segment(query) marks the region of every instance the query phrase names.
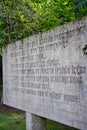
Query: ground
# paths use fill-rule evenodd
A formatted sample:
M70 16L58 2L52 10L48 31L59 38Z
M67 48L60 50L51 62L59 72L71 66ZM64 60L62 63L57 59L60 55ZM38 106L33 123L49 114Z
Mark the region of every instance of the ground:
M24 112L17 109L15 109L11 107L9 107L5 105L0 105L0 130L26 130L26 124L25 113Z
M25 112L18 109L13 108L3 104L0 104L0 112L12 112L19 113L23 113Z

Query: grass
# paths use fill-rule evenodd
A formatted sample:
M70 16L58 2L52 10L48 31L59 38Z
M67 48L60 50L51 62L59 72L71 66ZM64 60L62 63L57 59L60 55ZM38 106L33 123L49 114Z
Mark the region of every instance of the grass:
M25 115L24 114L12 113L0 113L0 130L26 130L25 117Z
M59 123L48 120L47 121L47 129L45 130L77 130L77 129L64 125Z
M12 112L0 112L0 130L26 130L25 115L25 114L20 113L20 114ZM59 123L54 122L49 120L47 120L46 125L46 130L76 130L76 129L63 125Z

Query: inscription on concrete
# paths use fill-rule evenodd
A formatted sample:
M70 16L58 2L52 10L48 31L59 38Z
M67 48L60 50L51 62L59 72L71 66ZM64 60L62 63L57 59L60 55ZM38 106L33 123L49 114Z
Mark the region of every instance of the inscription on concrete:
M87 18L86 18L76 22L61 26L48 31L42 34L40 34L27 38L22 41L17 41L16 43L8 45L3 51L3 74L4 82L3 80L4 90L4 103L11 106L18 108L31 113L63 123L80 129L87 130Z

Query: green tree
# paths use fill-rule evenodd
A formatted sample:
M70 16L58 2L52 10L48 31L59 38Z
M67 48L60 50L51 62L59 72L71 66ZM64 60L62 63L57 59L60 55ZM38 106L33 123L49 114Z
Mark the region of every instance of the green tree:
M75 15L76 18L81 18L85 16L87 16L87 0L74 0L75 8L74 7Z
M17 40L19 40L34 34L42 32L50 29L68 22L87 16L87 0L14 0L16 1L10 0L1 0L0 3L0 48L3 46L13 42Z

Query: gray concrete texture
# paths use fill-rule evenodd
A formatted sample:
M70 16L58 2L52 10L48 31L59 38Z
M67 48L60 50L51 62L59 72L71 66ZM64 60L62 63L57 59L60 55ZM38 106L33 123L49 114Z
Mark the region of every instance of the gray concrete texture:
M30 113L26 113L26 130L46 130L46 119L42 118L38 116L36 116Z
M27 38L22 41L18 41L13 44L8 45L3 51L3 83L4 89L3 94L4 104L6 104L23 110L36 115L46 118L72 126L83 130L87 130L87 18L67 24L53 29L43 33L35 35L31 37Z
M0 55L0 104L2 101L2 88L3 90L2 86L3 88L2 83L2 57Z

